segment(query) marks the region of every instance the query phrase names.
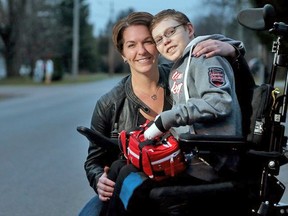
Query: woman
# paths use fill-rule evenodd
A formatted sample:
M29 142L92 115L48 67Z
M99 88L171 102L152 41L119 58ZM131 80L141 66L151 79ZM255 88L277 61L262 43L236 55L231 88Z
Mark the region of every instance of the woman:
M136 12L130 14L125 18L116 23L113 29L113 42L125 62L129 65L131 74L121 80L111 91L104 95L97 101L91 121L91 128L98 131L107 137L111 137L112 132L117 131L128 130L142 124L147 120L153 120L159 113L172 107L172 102L168 85L168 77L171 65L167 64L158 66L158 52L149 30L149 26L153 16L145 12ZM80 213L81 216L86 215L98 215L101 209L102 203L109 200L112 196L114 189L115 182L107 178L109 167L113 160L106 150L90 142L85 168L90 185L98 195L91 200ZM197 51L198 55L206 52L214 54L226 54L228 49L232 47L227 43L209 41L199 44ZM236 57L235 50L228 54L232 57Z

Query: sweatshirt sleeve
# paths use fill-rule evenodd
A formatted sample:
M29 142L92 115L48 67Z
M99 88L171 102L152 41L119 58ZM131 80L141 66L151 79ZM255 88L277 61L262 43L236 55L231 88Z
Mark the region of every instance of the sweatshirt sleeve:
M195 58L191 63L188 77L189 93L190 97L186 103L181 103L174 105L172 109L164 112L160 113L163 129L168 130L172 127L177 127L187 125L191 125L196 122L202 122L221 121L231 113L232 109L232 90L231 81L234 82L232 69L227 60L222 57L218 56L206 59L202 57L203 58Z
M213 39L228 43L235 47L237 54L239 53L240 54L244 56L246 52L246 49L244 43L241 41L232 39L224 36L225 35L218 34L214 34L210 36L210 39Z

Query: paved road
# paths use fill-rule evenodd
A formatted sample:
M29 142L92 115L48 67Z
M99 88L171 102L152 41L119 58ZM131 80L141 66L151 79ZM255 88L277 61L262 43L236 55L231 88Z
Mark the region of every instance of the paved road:
M86 156L88 143L85 138L76 132L76 126L81 125L89 125L93 109L96 101L103 93L108 91L120 78L115 78L104 81L79 85L30 87L6 87L0 86L0 94L8 94L15 97L0 102L0 216L76 216L79 210L94 193L89 186L84 171L83 166ZM288 165L281 167L280 179L287 187ZM288 203L287 190L283 198L283 202Z
M77 85L33 87L6 87L0 86L0 95L9 94L15 96L9 99L0 101L0 216L76 216L79 210L92 196L93 192L89 185L85 175L83 166L87 153L88 141L75 130L78 125L84 125L89 126L93 110L97 99L115 85L119 78L114 78L109 80L93 83Z

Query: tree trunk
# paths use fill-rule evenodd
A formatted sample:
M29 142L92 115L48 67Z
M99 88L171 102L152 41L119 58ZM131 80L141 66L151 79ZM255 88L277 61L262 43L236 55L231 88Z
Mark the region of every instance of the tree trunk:
M7 77L15 77L20 76L19 72L20 64L20 52L17 52L17 40L12 36L11 32L7 33L7 37L2 37L5 45L5 49L4 53L6 64Z

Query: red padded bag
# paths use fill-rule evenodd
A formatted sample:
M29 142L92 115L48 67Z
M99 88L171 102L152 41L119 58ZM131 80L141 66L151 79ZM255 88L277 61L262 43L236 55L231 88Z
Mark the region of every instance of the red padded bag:
M185 158L182 152L179 147L179 144L176 138L170 133L166 133L163 137L152 140L144 140L144 131L148 124L140 125L140 128L130 132L124 131L120 132L119 136L120 146L126 158L128 163L131 163L135 166L140 169L151 178L159 181L167 178L172 177L182 172L186 169L186 165Z

